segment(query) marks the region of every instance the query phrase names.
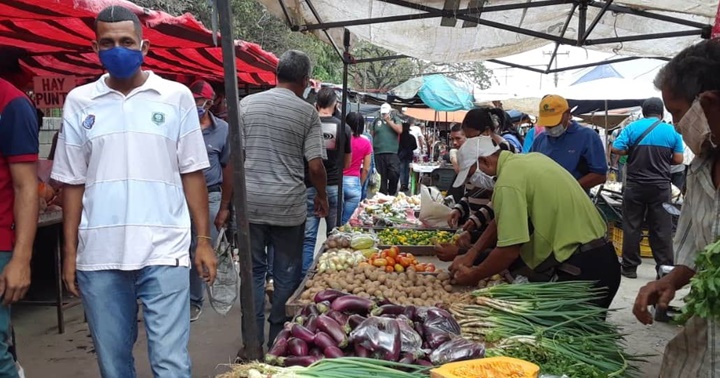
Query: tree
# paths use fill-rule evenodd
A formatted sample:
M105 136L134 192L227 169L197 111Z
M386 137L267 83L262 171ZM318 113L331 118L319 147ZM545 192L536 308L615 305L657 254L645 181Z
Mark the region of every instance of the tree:
M486 89L490 87L494 81L492 70L486 68L482 62L473 62L446 64L434 63L417 60L417 75L425 75L435 73L440 73L457 80L465 82L471 82L477 85L482 89Z
M400 59L385 60L367 63L362 63L355 65L351 65L349 68L357 88L364 91L373 91L386 92L396 86L412 77L416 70L416 65L411 58L404 58ZM382 57L392 56L397 54L385 49L366 42L360 42L352 49L352 54L355 59Z

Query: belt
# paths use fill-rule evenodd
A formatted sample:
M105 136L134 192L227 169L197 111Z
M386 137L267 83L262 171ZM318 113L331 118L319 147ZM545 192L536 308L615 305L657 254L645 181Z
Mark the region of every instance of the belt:
M207 187L207 191L210 193L211 192L221 192L221 184L216 184Z
M605 246L609 241L607 237L603 237L596 239L589 242L581 245L578 249L579 252L585 252Z
M577 277L581 273L580 268L566 262L559 262L554 258L554 254L551 254L548 258L535 268L534 270L539 273L543 272L549 276L554 276L556 271L560 271ZM605 237L601 237L579 246L573 256L577 254L577 253L586 252L600 248L608 244L609 240ZM571 256L568 260L570 260Z

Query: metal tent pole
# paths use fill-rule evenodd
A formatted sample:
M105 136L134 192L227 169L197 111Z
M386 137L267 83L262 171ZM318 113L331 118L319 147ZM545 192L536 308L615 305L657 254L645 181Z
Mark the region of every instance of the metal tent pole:
M240 293L242 318L241 320L243 349L239 350L237 355L239 359L256 360L262 358L263 352L259 342L258 333L264 330L257 330L253 297L252 272L252 262L250 244L249 223L247 215L247 193L245 184L244 149L239 127L239 98L236 68L235 48L231 0L217 0L222 47L225 87L227 100L230 141L232 146L233 182L234 189L233 202L236 209L236 214L238 230L237 238L239 251L239 261L241 285Z
M346 133L345 135L347 109L348 89L348 67L351 61L350 50L350 33L348 29L344 29L343 48L344 46L343 63L343 85L342 94L341 117L340 129L337 133L338 152L338 169L340 169L340 179L338 185L337 211L336 222L337 226L341 226L343 207L343 175L345 159L345 143ZM329 233L331 230L327 230Z

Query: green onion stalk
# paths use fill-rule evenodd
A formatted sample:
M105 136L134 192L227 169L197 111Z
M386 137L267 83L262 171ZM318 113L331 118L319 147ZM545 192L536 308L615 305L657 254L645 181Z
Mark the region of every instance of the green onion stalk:
M318 361L307 367L280 368L263 364L249 364L250 369L237 369L242 372L240 377L253 378L257 377L288 378L337 378L360 377L405 378L427 378L429 374L429 367L399 363L395 362L375 359L355 357L341 357L343 358L323 359Z

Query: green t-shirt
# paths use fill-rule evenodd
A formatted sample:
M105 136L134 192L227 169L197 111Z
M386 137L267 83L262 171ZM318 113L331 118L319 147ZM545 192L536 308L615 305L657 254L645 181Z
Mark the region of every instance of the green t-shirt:
M370 131L373 132L373 150L375 154L393 153L397 154L399 147L399 134L394 131L391 126L381 118L377 118L373 123ZM394 124L402 125L402 120L395 115L391 115L391 118Z
M528 266L534 269L554 252L555 258L561 262L565 261L576 251L579 246L606 235L607 227L600 214L576 179L565 169L546 156L540 153L518 154L503 151L499 158L497 179L492 199L498 227L498 248L521 244L521 257ZM532 222L534 232L530 233L528 220Z

